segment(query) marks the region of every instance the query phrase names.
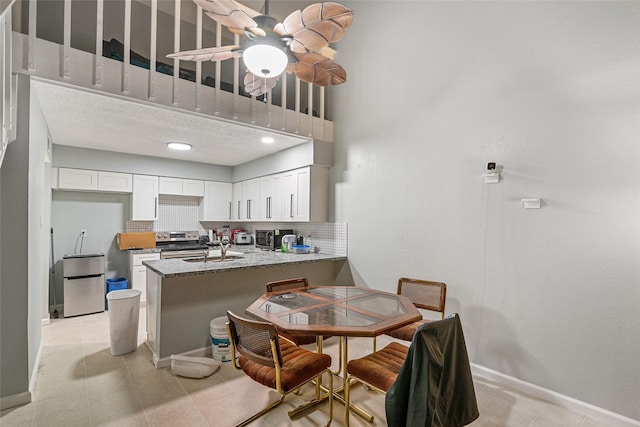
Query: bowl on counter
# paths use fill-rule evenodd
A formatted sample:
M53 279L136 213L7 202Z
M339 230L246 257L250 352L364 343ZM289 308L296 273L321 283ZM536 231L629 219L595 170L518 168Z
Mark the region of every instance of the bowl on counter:
M293 245L292 247L293 253L300 254L306 254L310 253L310 251L311 247L308 245Z

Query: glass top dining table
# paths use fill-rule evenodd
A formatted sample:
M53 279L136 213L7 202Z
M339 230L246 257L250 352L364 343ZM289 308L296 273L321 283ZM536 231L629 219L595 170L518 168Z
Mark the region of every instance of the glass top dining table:
M334 399L344 404L344 398L340 393L346 387L348 355L347 337L374 337L422 319L421 314L408 298L392 293L366 288L350 286L311 286L277 292L266 292L246 309L249 314L275 325L278 330L293 335L317 335L318 352L322 352L322 336L340 336L340 366L335 373L342 376L343 383L342 387L334 389ZM373 422L373 416L355 405L351 403L347 411L351 410L369 422ZM308 410L309 405L303 405L290 412L290 415Z
M408 298L395 294L368 288L349 286L313 286L277 292L265 293L247 308L247 312L259 318L272 323L280 330L293 335L321 335L373 337L421 319L421 315Z

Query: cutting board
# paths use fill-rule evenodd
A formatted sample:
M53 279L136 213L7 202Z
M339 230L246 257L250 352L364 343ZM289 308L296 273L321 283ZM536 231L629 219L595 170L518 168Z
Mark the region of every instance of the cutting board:
M116 242L118 249L122 250L137 249L141 249L156 248L156 236L155 232L127 232L125 233L118 233Z

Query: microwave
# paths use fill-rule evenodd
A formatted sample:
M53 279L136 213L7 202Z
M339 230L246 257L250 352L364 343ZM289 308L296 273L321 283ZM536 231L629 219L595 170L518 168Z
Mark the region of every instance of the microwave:
M255 230L255 247L257 248L269 250L279 250L281 246L282 241L282 237L289 234L294 234L292 229L273 229L269 230Z

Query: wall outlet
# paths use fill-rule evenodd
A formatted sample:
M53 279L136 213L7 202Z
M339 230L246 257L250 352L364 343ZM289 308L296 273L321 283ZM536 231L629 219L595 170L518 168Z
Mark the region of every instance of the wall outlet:
M87 232L87 230L86 229L82 229L81 231L81 235L83 238L87 238L88 237Z

